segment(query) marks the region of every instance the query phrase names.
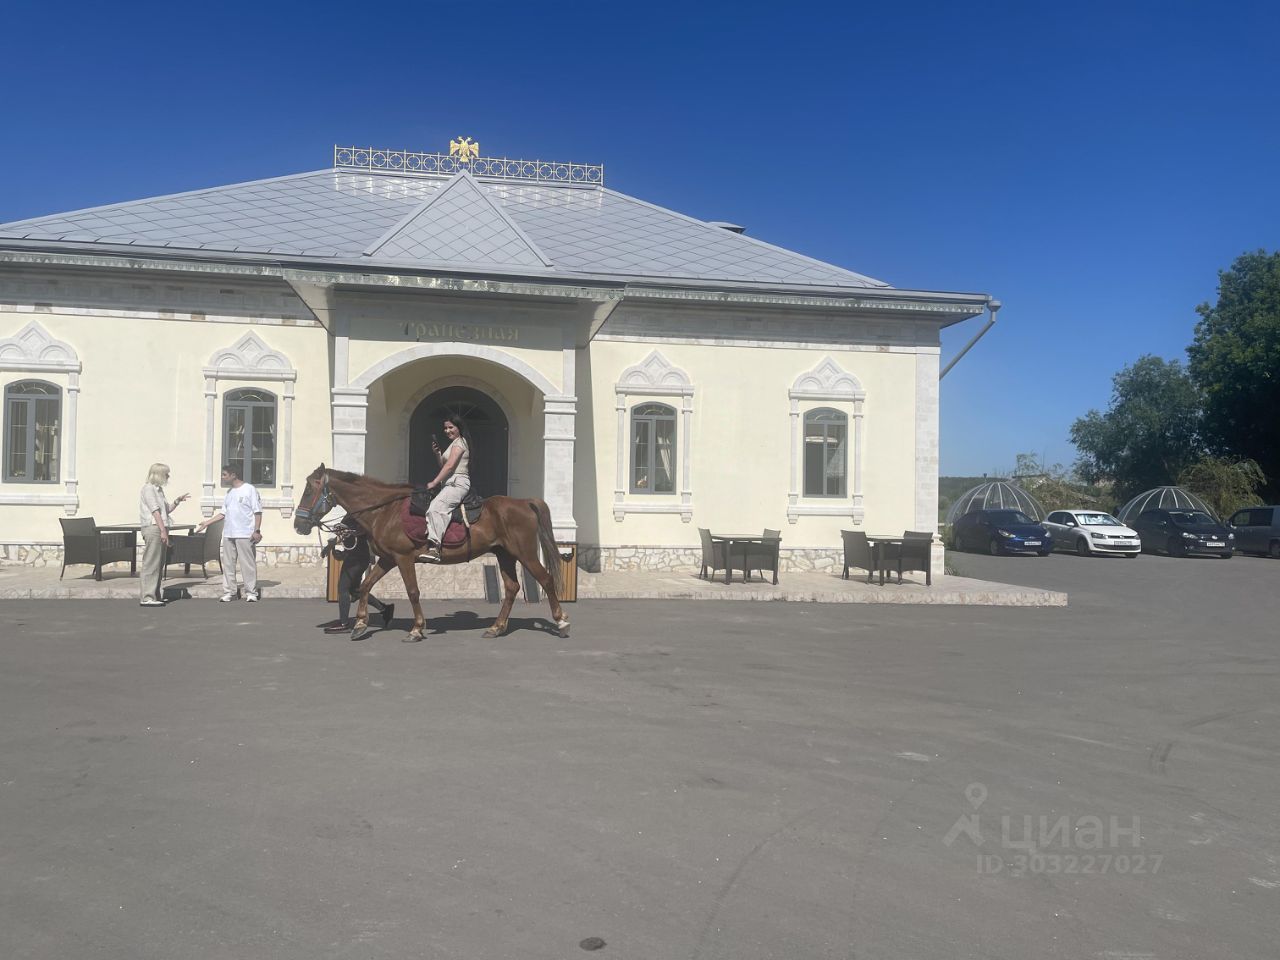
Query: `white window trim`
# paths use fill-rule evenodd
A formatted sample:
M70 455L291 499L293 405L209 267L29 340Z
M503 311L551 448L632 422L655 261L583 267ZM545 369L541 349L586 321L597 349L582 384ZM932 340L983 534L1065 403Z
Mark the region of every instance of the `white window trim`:
M75 516L79 506L76 451L77 441L78 403L82 365L74 349L67 343L56 340L36 321L32 321L14 336L0 340L0 372L46 375L66 375L66 404L61 413L62 458L64 494L17 492L11 489L0 489L0 505L61 505L67 516ZM13 487L21 484L0 484L0 487Z
M231 347L217 351L203 370L205 379L206 423L205 441L206 459L201 505L203 516L208 517L223 505L224 497L217 496L215 471L220 465L220 450L217 445L218 432L215 428L219 381L282 383L283 416L280 447L277 451L279 497L262 498L264 509L279 509L283 518L291 517L294 506L291 475L292 459L292 430L294 391L297 373L288 358L282 353L270 347L251 330Z
M787 517L790 524L796 524L801 516L828 516L847 517L855 524L861 524L865 514L862 486L863 460L863 406L866 394L857 378L842 369L829 355L812 370L798 377L789 391L791 428L791 462ZM801 497L803 465L803 414L820 405L834 405L836 409L849 415L851 421L852 447L852 482L849 497L834 504L829 497L821 498L825 503L815 502L820 498L805 498Z
M691 522L693 515L691 480L691 430L695 389L687 373L671 364L656 349L642 362L624 370L614 389L617 419L616 472L613 511L615 521L622 522L627 514L678 514L684 523ZM679 496L632 494L628 492L627 473L629 442L628 415L637 398L666 398L680 410L679 425L680 487Z

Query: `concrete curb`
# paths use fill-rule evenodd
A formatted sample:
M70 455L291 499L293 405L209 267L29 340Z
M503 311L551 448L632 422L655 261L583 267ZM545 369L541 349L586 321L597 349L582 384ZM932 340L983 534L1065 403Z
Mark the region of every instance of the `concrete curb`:
M591 586L579 590L578 600L680 600L915 605L1062 607L1069 605L1067 593L1008 586L974 590L941 589L915 586L875 588L855 591L801 589L733 584L722 590L679 585ZM0 600L138 600L136 581L121 585L0 587ZM287 599L323 599L325 590L321 584L279 584L259 589L264 601ZM199 599L216 600L223 594L220 586L195 585L165 588L164 595L169 600ZM423 592L423 602L457 600L484 603L484 596L436 596ZM404 595L389 591L381 595L392 603L402 599Z

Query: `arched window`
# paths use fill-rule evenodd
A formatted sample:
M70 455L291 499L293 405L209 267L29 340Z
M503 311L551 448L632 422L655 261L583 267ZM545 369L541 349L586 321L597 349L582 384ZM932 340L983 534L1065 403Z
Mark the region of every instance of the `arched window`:
M674 408L660 403L644 403L632 408L631 448L632 454L630 492L636 494L674 494L676 470L676 412Z
M3 481L19 483L56 483L59 479L61 418L61 391L57 386L43 381L27 380L9 384L5 389Z
M846 493L848 418L844 413L830 408L820 408L807 412L804 417L804 497L844 497Z
M276 483L276 396L270 392L255 388L229 390L224 399L223 462L232 464L241 469L240 477L255 486L274 487Z

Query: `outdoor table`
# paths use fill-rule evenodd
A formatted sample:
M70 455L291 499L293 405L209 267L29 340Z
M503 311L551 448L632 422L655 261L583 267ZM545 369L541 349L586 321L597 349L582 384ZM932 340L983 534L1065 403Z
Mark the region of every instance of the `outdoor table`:
M122 532L131 534L131 547L136 553L138 536L142 528L142 524L138 522L102 525L97 528L99 532ZM171 531L194 531L196 524L172 524L167 528ZM136 575L136 558L131 564L131 575Z
M712 542L719 541L726 543L726 565L725 584L731 583L732 558L735 545L741 544L742 548L744 583L747 582L747 573L746 567L747 548L748 544L768 542L777 538L760 535L719 535L711 534Z
M883 536L868 534L867 538L873 549L873 564L879 569L880 583L882 587L885 583L885 563L884 550L886 546L905 544L906 538L901 535L887 535Z

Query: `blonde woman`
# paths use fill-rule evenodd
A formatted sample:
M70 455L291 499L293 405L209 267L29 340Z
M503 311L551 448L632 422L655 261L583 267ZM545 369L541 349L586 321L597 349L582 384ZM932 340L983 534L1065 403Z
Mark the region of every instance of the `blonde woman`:
M140 581L140 606L164 606L164 601L160 595L164 556L169 544L169 513L188 498L190 494L183 494L171 503L166 502L163 489L170 477L169 465L157 462L152 464L145 483L141 489L139 506L141 531L144 542L144 549Z

